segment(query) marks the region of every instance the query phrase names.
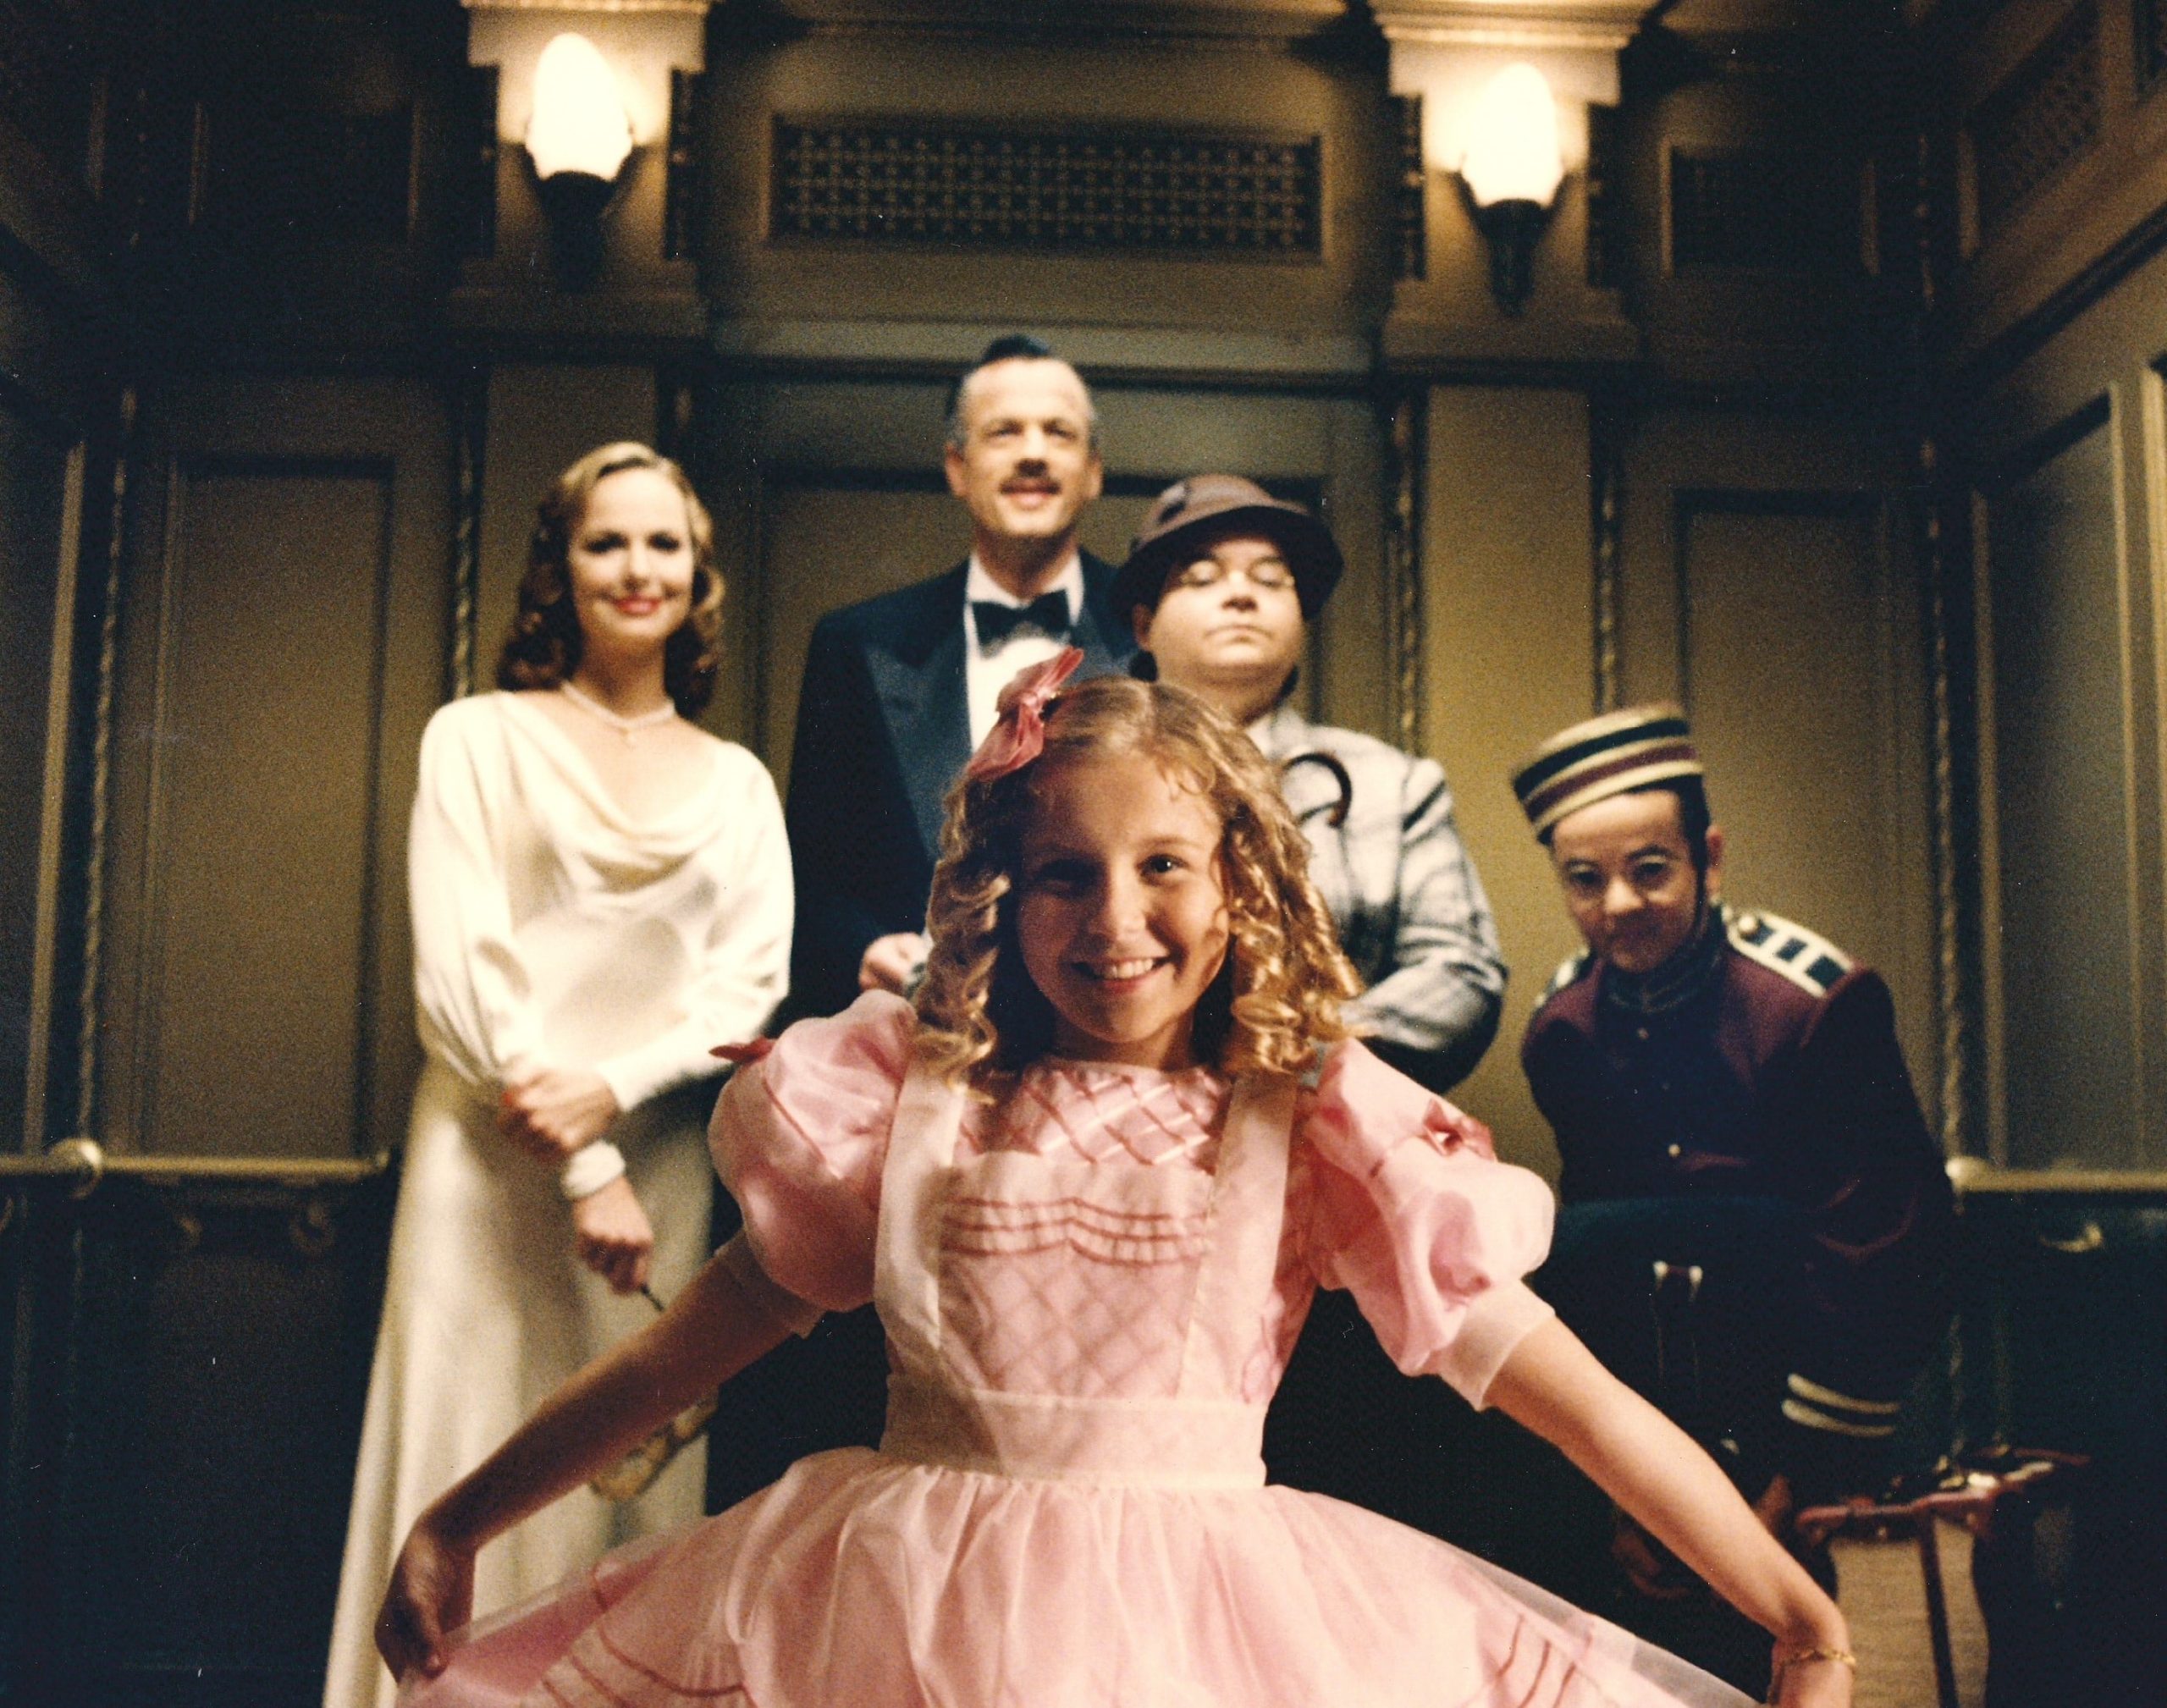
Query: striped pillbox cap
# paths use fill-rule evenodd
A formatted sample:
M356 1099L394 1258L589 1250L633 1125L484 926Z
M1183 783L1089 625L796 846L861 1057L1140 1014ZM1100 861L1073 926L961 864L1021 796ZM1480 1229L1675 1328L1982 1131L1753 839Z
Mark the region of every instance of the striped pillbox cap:
M1574 725L1548 739L1513 776L1514 789L1538 838L1544 838L1564 816L1596 802L1652 785L1704 774L1683 709L1673 703L1629 708Z

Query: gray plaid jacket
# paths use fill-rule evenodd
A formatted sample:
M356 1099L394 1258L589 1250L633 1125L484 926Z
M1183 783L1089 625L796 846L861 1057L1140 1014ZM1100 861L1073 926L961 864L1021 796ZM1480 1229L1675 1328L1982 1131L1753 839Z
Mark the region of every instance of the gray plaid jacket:
M1266 756L1282 766L1284 793L1310 843L1312 876L1337 926L1343 946L1368 987L1347 1015L1380 1056L1435 1091L1445 1091L1471 1072L1497 1031L1507 972L1484 890L1454 826L1452 798L1443 771L1433 759L1412 758L1365 734L1310 723L1284 703L1250 730ZM1329 822L1343 793L1332 766L1304 755L1326 755L1343 769L1350 785L1345 822L1336 828Z

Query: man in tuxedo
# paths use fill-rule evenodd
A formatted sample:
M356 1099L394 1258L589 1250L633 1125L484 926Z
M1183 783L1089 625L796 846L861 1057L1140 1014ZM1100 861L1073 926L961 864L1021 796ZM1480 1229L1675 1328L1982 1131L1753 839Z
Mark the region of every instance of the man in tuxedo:
M1103 478L1090 395L1076 371L1037 338L1015 334L994 340L952 392L944 464L948 486L971 516L970 556L946 574L826 614L814 628L803 678L786 815L797 890L791 1005L799 1013L833 1013L867 989L904 989L924 960L922 927L947 787L992 724L998 691L1019 670L1072 643L1085 652L1084 675L1115 672L1128 657L1128 625L1108 603L1112 567L1080 551L1078 527L1084 508L1100 493Z
M905 989L924 961L923 925L948 786L993 723L998 691L1018 671L1073 643L1086 653L1085 675L1120 670L1132 649L1107 598L1113 568L1080 552L1078 521L1103 482L1090 395L1075 370L1034 337L997 339L957 383L951 395L944 461L949 488L971 515L970 556L945 575L827 614L814 628L803 678L786 815L797 890L790 1008L802 1016L835 1013L867 989ZM869 1307L824 1318L808 1338L787 1342L723 1389L712 1428L709 1499L718 1510L774 1480L807 1452L877 1442L885 1412L886 1370L881 1325Z

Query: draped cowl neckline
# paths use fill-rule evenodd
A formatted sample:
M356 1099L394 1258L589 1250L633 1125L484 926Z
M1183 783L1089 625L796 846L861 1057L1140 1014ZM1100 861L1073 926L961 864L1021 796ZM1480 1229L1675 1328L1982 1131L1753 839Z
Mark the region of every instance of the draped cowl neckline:
M598 866L609 868L620 881L648 879L675 868L726 832L734 796L723 785L726 745L710 736L705 741L703 774L689 779L664 811L651 818L632 816L609 792L585 753L540 709L516 693L499 691L491 696L504 724L507 759L530 807L550 824L554 831Z

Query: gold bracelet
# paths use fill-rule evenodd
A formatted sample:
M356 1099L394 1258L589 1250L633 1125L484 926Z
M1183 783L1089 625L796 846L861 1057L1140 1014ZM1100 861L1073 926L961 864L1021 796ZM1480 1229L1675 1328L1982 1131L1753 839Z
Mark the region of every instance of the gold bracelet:
M1848 1650L1833 1646L1814 1646L1784 1653L1778 1650L1773 1661L1768 1702L1772 1705L1778 1701L1787 1673L1793 1666L1802 1663L1824 1661L1839 1665L1856 1672L1857 1663L1855 1655Z

